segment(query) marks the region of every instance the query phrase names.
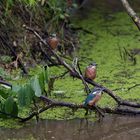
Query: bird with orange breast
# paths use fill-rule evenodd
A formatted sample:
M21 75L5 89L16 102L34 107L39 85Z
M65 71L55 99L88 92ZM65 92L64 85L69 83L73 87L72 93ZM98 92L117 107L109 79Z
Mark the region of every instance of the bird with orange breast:
M49 45L51 48L51 49L55 50L57 47L59 43L59 39L57 38L56 34L52 34L47 40Z
M85 72L85 78L87 78L91 80L94 80L96 77L96 68L97 64L95 63L91 63L90 65L86 67Z

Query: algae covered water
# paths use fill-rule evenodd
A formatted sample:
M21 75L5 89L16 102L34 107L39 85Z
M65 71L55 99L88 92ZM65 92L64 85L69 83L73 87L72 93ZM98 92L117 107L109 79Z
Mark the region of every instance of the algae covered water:
M1 128L0 131L1 140L52 140L50 139L59 140L92 140L90 139L99 140L139 140L140 136L140 118L138 117L132 117L112 116L107 116L102 120L94 123L85 119L76 119L67 121L65 120L59 121L47 120L43 120L36 124L35 122L28 124L24 127L17 130L18 129L5 129Z

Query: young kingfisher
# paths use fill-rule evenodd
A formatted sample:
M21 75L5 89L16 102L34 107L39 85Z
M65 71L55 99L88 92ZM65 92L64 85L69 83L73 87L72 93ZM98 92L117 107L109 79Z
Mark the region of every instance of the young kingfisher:
M87 106L94 106L101 98L103 91L105 88L103 88L95 87L90 93L85 100L84 105Z
M91 63L90 65L86 67L85 73L85 77L89 79L94 80L96 77L96 68L97 64L95 63Z

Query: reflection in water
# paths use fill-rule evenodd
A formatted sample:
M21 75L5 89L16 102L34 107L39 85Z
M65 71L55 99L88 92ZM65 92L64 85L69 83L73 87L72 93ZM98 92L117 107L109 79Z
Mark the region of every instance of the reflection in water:
M90 139L99 140L140 140L140 118L138 117L126 117L114 116L112 117L105 117L102 121L93 123L93 122L85 120L86 119L78 119L66 121L67 120L63 121L43 120L38 123L39 124L33 123L23 128L17 130L15 129L2 129L1 127L0 132L1 140L13 139L17 139L19 140L23 139L42 140L49 140L53 139L58 140L92 140Z

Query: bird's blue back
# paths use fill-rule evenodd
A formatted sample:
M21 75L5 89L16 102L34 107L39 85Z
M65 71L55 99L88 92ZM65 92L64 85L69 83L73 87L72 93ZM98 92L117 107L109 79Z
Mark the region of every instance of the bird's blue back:
M93 100L94 97L98 94L104 90L104 88L99 88L95 87L88 95L86 99L85 100L84 105L88 105L89 101Z

